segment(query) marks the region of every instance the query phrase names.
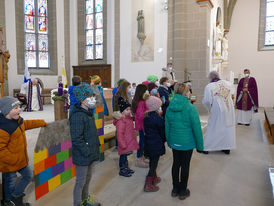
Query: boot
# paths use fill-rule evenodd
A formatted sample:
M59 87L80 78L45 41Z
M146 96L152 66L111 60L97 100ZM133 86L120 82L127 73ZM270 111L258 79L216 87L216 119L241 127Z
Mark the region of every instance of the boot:
M153 178L153 185L156 185L161 182L161 178L157 176L157 174L155 171Z
M149 164L144 161L143 158L140 158L136 160L136 167L144 168L148 168L149 166Z
M12 202L17 206L30 206L30 203L23 203L23 198L25 195L24 193L23 195L16 197L12 195Z
M6 206L17 206L10 200L8 201L3 201L3 205ZM1 204L0 203L0 205L1 205Z
M132 176L129 172L127 168L120 168L120 170L119 175L122 176L127 177L131 177Z
M81 203L81 206L101 206L101 204L97 202L96 203L95 196L93 196L89 195L88 198Z
M190 196L190 191L191 190L187 189L183 191L180 191L179 194L179 199L182 200L183 200Z
M230 150L223 150L221 151L228 155L230 154Z
M144 191L147 192L155 192L159 190L159 187L154 185L153 186L152 180L153 182L153 177L148 177L147 175L145 184L144 189Z

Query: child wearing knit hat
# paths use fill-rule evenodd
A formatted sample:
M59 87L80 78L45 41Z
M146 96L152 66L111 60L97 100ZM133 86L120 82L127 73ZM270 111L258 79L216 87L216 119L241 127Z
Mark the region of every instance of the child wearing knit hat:
M87 205L100 205L99 203L95 203L91 204L89 196L89 184L90 182L95 161L99 160L99 140L92 110L95 108L96 102L95 98L93 96L93 92L89 84L84 83L74 87L73 92L78 103L74 104L69 117L71 138L72 142L72 158L73 162L76 167L76 180L74 188L73 195L74 206Z
M43 120L24 120L20 116L21 109L20 106L20 102L16 99L8 96L0 99L0 140L0 172L2 172L5 183L4 186L4 190L5 198L4 205L29 205L29 203L23 203L24 191L25 189L32 179L33 175L33 171L28 164L29 160L27 152L27 143L25 131L31 129L46 126L46 122ZM16 185L17 176L18 172L22 177Z
M118 103L120 110L119 116L117 112L116 114L115 112L113 124L116 126L118 143L118 154L120 155L119 164L120 169L119 174L120 176L129 177L134 173L134 171L130 169L128 163L127 156L132 153L132 151L139 149L139 146L137 140L136 134L134 128L133 120L131 116L131 105L128 103L129 102L121 97L118 99Z
M162 117L160 116L159 111L162 105L162 102L160 98L154 96L150 96L146 102L148 110L144 119L145 142L145 156L149 157L149 171L147 175L145 184L144 189L145 192L154 192L159 190L159 187L157 185L161 180L161 178L157 176L156 170L158 165L158 163L160 156L165 154L165 130L164 121Z

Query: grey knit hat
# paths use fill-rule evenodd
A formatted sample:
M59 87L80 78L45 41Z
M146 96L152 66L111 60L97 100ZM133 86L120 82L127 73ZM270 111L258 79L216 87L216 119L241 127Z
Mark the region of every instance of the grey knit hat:
M12 109L21 104L19 100L15 98L10 96L7 96L3 98L0 98L0 110L3 115L6 116Z

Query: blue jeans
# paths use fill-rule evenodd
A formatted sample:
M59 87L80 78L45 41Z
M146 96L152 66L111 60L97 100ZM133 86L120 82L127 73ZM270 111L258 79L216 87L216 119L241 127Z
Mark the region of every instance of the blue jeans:
M144 137L145 139L144 131L140 130L139 131L139 149L137 151L137 158L139 158L143 156L144 150Z
M123 155L120 155L119 161L119 165L120 169L122 169L126 167L128 167L128 163L127 156L129 155L125 154L121 154Z
M18 171L17 171L22 177L16 187L15 186L17 179L17 177L16 172L4 173L3 174L4 182L4 186L5 200L7 201L12 200L12 196L17 197L22 196L25 189L32 179L33 175L33 173L29 165L26 166Z
M72 205L76 206L80 206L82 201L87 199L89 194L89 184L91 180L93 167L94 167L94 165L93 163L88 166L82 166L76 165L76 180L73 193L74 204Z

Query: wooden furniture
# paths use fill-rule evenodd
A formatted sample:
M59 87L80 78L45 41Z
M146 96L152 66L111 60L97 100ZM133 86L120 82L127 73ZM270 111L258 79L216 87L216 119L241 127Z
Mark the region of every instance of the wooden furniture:
M270 107L266 107L265 109L264 107L265 121L264 126L266 130L268 139L270 144L274 144L274 109Z
M101 77L102 81L102 87L106 88L110 88L111 86L111 65L109 64L100 64L96 65L85 65L73 66L73 75L77 75L81 77L83 81L89 84L90 82L90 76L97 75L98 75Z
M42 103L45 104L45 98L49 98L50 100L51 96L51 90L54 90L51 88L47 89L42 89L42 95L41 93ZM20 89L13 89L13 95L16 99L17 98L19 93L20 93Z
M65 103L64 101L56 100L58 101L54 101L54 113L55 121L66 119L68 118L68 112L64 112L64 107Z

